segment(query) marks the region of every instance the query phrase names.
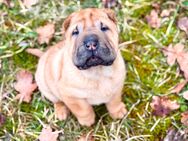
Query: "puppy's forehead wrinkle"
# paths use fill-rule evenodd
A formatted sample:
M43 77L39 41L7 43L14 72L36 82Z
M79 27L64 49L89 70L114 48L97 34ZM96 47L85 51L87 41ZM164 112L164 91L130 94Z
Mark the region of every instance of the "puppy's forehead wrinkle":
M87 23L87 26L91 26L94 25L94 21L99 21L99 19L108 19L108 15L107 17L106 13L102 12L101 10L97 10L93 9L94 10L83 10L79 12L72 15L72 17L71 22L74 23L78 23L82 22L85 26Z
M86 16L82 16L79 18L76 16L73 17L71 21L73 22L71 23L77 23L85 21L90 22L88 21L92 22L96 20L99 21L99 19L107 19L107 17L105 16L98 16L100 15L96 16L92 16L94 15L93 14Z

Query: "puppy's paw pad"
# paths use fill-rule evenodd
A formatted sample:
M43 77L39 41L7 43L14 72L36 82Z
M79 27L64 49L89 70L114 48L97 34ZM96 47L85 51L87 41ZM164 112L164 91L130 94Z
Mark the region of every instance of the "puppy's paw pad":
M111 117L114 119L120 119L124 117L126 115L127 111L125 107L124 103L120 103L120 104L114 112L110 113Z

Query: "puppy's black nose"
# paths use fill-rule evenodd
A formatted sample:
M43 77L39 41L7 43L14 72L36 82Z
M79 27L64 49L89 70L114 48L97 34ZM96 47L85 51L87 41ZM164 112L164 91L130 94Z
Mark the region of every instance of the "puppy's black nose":
M84 40L84 46L87 48L85 49L92 50L96 50L98 47L98 36L94 34L90 34L92 35L87 35Z

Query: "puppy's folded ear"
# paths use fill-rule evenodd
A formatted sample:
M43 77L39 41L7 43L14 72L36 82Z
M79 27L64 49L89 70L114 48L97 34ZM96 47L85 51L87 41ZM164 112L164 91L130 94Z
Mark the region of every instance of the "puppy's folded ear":
M63 36L64 34L67 30L69 27L71 23L71 20L75 14L76 13L73 13L69 15L64 21L62 27L62 32Z
M113 10L106 8L105 7L104 11L107 15L110 20L112 20L116 25L117 22L115 12Z
M71 15L69 16L65 19L63 23L62 30L63 33L66 32L71 22L71 18L72 16Z

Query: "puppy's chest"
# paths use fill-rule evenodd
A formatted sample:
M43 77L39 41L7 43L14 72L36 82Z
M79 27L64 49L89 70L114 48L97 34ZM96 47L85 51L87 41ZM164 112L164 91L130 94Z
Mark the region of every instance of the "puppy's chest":
M77 75L73 74L72 75L70 74L64 77L65 78L64 85L65 83L63 90L64 88L65 94L66 93L75 97L82 98L86 99L89 103L93 105L97 105L102 103L106 103L110 100L112 96L118 92L121 88L123 81L122 83L123 78L121 77L115 77L117 76L112 67L105 67L104 69L98 70L93 69L92 71L84 72L80 75L79 72ZM65 74L69 73L72 71L67 71L67 73L62 73Z
M102 80L97 82L91 83L93 82L88 83L85 88L78 88L74 90L76 90L75 94L80 97L86 98L89 103L93 105L97 105L99 104L108 102L115 93L117 91L118 87L117 86L116 88L117 84L115 86L115 83L110 79L104 79Z

